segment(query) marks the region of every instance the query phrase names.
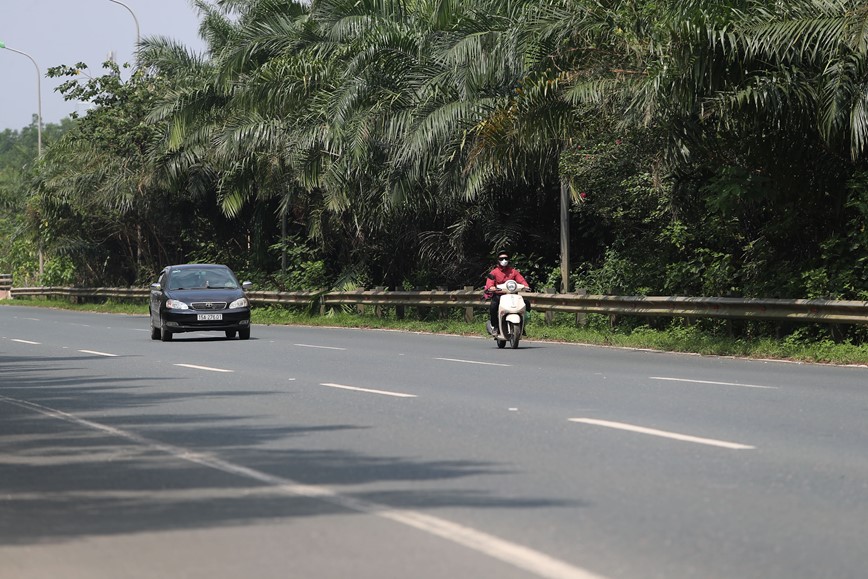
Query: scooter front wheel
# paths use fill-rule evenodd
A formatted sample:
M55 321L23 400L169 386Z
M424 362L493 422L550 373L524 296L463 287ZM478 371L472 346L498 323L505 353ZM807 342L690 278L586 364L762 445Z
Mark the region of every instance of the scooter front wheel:
M510 345L512 349L516 349L519 344L521 336L521 324L516 324L508 321L508 336Z

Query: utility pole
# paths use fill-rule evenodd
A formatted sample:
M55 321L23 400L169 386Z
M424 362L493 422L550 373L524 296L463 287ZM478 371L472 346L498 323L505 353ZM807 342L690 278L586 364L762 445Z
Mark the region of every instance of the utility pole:
M560 184L560 244L561 262L560 266L561 272L561 293L569 293L570 235L570 222L569 218L570 198L570 189L568 181L562 177Z

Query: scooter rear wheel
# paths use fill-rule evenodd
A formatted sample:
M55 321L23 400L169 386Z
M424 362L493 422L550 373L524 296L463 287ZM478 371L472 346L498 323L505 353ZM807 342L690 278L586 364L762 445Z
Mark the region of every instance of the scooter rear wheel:
M502 349L505 348L507 341L505 340L496 339L496 341L498 348Z

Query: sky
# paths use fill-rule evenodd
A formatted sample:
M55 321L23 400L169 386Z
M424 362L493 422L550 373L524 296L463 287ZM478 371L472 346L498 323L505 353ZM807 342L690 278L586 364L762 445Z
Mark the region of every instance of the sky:
M7 47L29 54L41 71L41 91L37 91L37 69L28 57L0 48L0 130L9 129L18 131L31 124L33 115L37 114L41 97L43 124L56 123L73 112L85 113L87 108L81 103L64 100L61 94L54 90L64 79L47 78L45 74L50 67L85 62L94 77L103 74L102 63L113 53L118 64L132 63L136 40L136 19L142 38L163 36L175 39L196 52L204 51L204 43L198 36L199 15L187 0L122 0L132 11L110 0L0 0L0 39ZM130 77L127 71L122 73L123 78Z

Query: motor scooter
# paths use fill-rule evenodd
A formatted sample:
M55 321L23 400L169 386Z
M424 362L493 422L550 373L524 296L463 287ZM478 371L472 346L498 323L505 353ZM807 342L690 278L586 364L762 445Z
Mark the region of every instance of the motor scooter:
M494 337L498 347L503 349L508 341L513 349L517 348L524 330L526 315L526 305L524 299L518 292L528 287L513 280L509 280L495 286L501 295L498 307L498 324L497 333Z

